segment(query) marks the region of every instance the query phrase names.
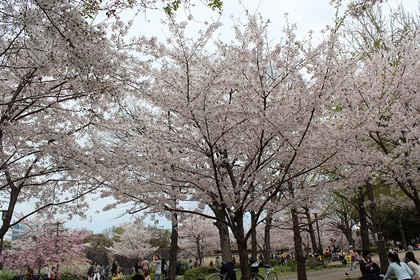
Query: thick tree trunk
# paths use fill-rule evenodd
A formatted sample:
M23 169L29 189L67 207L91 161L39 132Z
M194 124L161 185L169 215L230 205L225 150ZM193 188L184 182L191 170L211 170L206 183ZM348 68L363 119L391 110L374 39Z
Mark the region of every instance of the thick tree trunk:
M7 232L10 226L15 207L21 190L20 188L16 187L12 187L10 192L8 205L7 210L4 215L5 220L4 218L2 225L0 229L0 238L3 239ZM13 182L8 184L13 184L13 186L14 186Z
M171 242L170 249L169 264L169 268L167 277L171 280L175 280L176 278L176 266L177 262L178 242L178 218L177 213L172 213L172 223Z
M381 229L376 210L376 203L374 199L373 189L372 185L368 182L366 185L367 194L370 202L370 208L372 220L372 226L379 257L381 270L382 272L386 272L387 269L389 265L387 254L383 238L382 239L382 234Z
M272 221L271 213L267 215L264 232L264 263L270 265L271 263L271 237L270 233L271 229Z
M236 214L236 219L237 242L241 274L242 276L242 280L249 280L251 279L249 263L247 244L247 240L245 239L244 224L243 217L243 213L239 213L241 214Z
M214 224L218 229L220 239L221 259L222 261L226 261L230 262L232 261L232 257L231 242L230 240L228 227L225 223L218 221L217 220ZM212 207L212 209L215 215L218 219L224 220L225 218L222 211L220 210L216 207Z
M203 264L203 260L204 258L203 253L201 249L200 239L198 237L196 240L196 244L197 256L200 266L204 265Z
M356 204L356 209L358 210L360 227L360 234L362 242L362 248L365 249L370 249L369 234L369 229L367 220L367 216L366 209L364 205L364 200L365 196L363 190L363 188L359 188L359 195ZM354 243L350 243L348 244L352 244Z
M255 211L251 211L251 225L252 229L251 236L251 258L256 261L257 261L257 243L256 228L255 224L256 222Z
M237 246L238 244L238 250L240 265L241 275L242 275L241 279L244 280L249 280L251 279L249 263L247 246L246 242L238 240Z
M302 239L300 231L299 219L298 214L296 208L292 208L291 210L292 218L292 225L294 236L295 257L297 262L297 272L298 280L307 280L307 276L305 263L305 259L303 253Z
M308 229L311 241L312 247L312 252L314 253L318 251L317 243L314 229L313 225L314 221L311 220L310 213L308 208L305 208L305 213L308 223Z
M398 225L404 249L406 250L408 249L408 245L406 236L402 222L401 217L399 214L398 219Z

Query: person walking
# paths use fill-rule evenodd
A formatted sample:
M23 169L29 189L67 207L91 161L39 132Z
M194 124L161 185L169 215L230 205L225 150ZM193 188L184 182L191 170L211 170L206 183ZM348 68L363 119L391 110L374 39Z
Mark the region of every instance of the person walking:
M92 263L90 263L90 265L88 269L88 280L93 280L94 274L94 264ZM48 274L48 278L50 279L50 271Z
M114 274L116 275L118 271L118 265L117 260L114 260L111 266L111 272L112 276Z
M390 264L386 273L384 277L384 280L386 280L390 279L391 274L394 273L398 280L411 280L414 274L413 273L410 269L406 263L400 261L399 257L397 252L393 251L395 252L389 252L388 254L388 258L390 262Z
M348 250L350 254L351 258L351 266L352 270L355 269L356 269L357 255L352 245L350 245Z
M110 271L109 266L109 264L107 264L104 269L104 279L107 280L109 279L109 269Z
M101 280L101 274L100 276L101 271L101 268L97 260L96 262L95 260L94 265L94 273L93 280Z
M410 251L405 254L405 259L407 263L407 264L413 273L414 274L413 279L416 280L420 280L420 265L418 261L416 259L413 252Z
M153 261L155 265L155 280L160 280L160 279L162 272L162 263L160 257L157 255L155 255L153 259Z
M347 268L348 266L351 272L353 270L352 265L352 261L351 256L349 251L347 251L345 256L345 260L347 265ZM348 275L347 273L346 275Z

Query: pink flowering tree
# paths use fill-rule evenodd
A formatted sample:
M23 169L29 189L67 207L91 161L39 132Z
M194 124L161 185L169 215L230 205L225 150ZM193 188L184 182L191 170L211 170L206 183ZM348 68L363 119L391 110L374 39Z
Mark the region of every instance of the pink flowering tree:
M212 253L213 250L220 250L220 241L217 228L214 225L212 220L198 216L190 216L182 221L180 228L180 243L179 245L183 255L196 258L197 258L202 266L204 257Z
M5 220L0 229L0 237L3 237L11 226L36 213L48 209L51 218L57 212L71 216L75 214L83 216L88 205L83 196L95 191L102 185L103 181L94 171L99 168L99 163L93 156L92 148L95 146L87 141L92 130L106 117L104 113L124 86L119 82L124 74L119 66L123 58L117 48L109 40L105 25L94 25L81 15L79 4L84 1L35 1L7 0L0 3L2 14L0 21L0 46L1 82L0 89L2 93L0 104L0 150L1 154L0 175L1 179L0 198L1 209L7 210ZM20 206L28 201L34 206L22 214L19 219L15 216L16 209L27 209Z
M123 230L122 234L118 236L117 241L114 242L111 248L111 252L116 255L123 256L132 259L136 260L140 260L154 253L158 248L152 246L150 241L154 237L153 232L150 228L149 230L141 221L137 221L133 223L128 223L122 226Z
M238 247L243 279L249 279L247 243L255 227L267 217L265 212L274 199L284 193L293 193L290 188L298 178L305 174L313 174L315 170L331 162L338 150L339 135L333 138L333 129L327 116L332 104L331 98L336 82L329 73L337 62L331 49L335 38L333 34L318 46L312 46L311 42L297 40L293 26L285 27L285 40L278 44L270 44L265 31L266 24L257 17L250 17L246 26L235 26L235 38L231 43L216 42L212 52L208 50L213 34L219 24L213 24L196 39L189 38L185 35L187 23L169 22L172 38L164 43L153 39L141 38L135 46L145 60L134 62L139 68L141 84L138 93L131 92L126 107L128 113L116 117L115 134L122 136L115 142L120 145L112 150L124 155L124 171L119 168L120 176L115 176L112 186L116 196L148 197L142 201L153 207L172 211L193 213L224 223L232 231ZM308 183L286 198L298 203L297 196L312 185ZM255 213L255 222L250 229L246 227L246 216L251 210ZM219 209L221 216L209 211L213 207ZM321 185L322 177L318 177L317 186Z
M84 259L85 249L84 240L90 233L86 230L73 230L65 228L63 222L57 221L46 222L46 220L36 218L31 219L27 219L21 223L21 229L17 231L17 240L12 241L10 249L3 252L1 256L4 266L13 269L26 269L27 267L38 270L39 274L43 266L54 266L58 268L80 261Z
M418 158L420 154L419 143L419 100L418 96L419 80L412 77L419 71L419 65L416 58L419 54L419 26L417 18L400 9L385 17L379 6L369 4L369 8L361 10L346 24L347 28L343 33L343 39L350 43L342 50L342 55L348 57L356 67L349 73L350 78L342 85L341 96L337 95L337 101L341 103L342 108L336 115L343 120L343 128L351 134L344 149L345 159L341 174L347 178L339 183L354 185L354 189L347 191L348 197L362 195L362 204L369 212L372 229L381 260L381 268L386 269L388 263L381 233L381 222L378 214L380 201L374 193L382 191L382 201L390 201L401 206L411 205L420 216L420 178ZM405 195L407 199L401 199L401 194ZM379 1L368 1L374 3Z

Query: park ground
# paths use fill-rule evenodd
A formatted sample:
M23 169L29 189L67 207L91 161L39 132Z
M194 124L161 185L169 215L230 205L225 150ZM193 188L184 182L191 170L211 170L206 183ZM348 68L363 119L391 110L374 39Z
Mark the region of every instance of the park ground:
M358 266L355 270L351 271L346 266L341 268L330 268L332 269L327 268L322 270L316 271L312 271L307 273L307 280L341 280L358 279L362 276ZM294 274L292 275L279 276L279 280L296 280L298 275ZM417 251L413 251L417 260L420 260L420 250L415 250ZM379 256L375 255L371 257L373 261L379 264ZM405 257L405 252L399 252L399 256L401 260ZM329 265L336 265L336 262L333 262ZM346 272L350 275L345 275Z

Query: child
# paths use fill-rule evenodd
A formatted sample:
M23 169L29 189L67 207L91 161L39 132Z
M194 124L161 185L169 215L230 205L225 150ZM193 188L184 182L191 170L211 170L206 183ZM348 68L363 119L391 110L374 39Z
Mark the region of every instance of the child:
M350 269L351 272L353 269L352 262L352 258L350 254L351 253L347 251L345 257L346 263L347 265Z

